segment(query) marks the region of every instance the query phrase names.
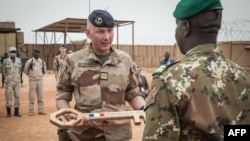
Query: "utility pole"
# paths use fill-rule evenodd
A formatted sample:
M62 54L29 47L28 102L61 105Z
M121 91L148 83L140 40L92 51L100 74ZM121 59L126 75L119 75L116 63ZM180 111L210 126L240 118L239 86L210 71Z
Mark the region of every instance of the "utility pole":
M90 0L89 1L89 13L90 15L91 7Z

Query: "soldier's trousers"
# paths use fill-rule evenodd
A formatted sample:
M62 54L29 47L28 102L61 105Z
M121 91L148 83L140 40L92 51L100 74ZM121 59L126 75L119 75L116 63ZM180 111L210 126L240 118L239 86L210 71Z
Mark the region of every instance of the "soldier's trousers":
M37 96L38 109L38 112L44 112L44 107L43 92L43 80L29 80L29 113L34 113L34 103Z
M3 71L2 74L2 85L3 87L5 82L4 81L5 79L4 78Z
M14 91L14 107L17 108L20 106L20 88L21 84L19 83L8 82L8 84L6 81L5 86L5 93L6 103L6 107L11 108L12 106L12 94Z

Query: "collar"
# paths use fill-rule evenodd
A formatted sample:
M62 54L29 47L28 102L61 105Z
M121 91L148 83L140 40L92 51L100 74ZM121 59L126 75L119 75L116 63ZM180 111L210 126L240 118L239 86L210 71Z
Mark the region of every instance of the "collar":
M65 59L66 55L66 53L64 56L60 54L60 59Z
M39 62L40 58L36 59L35 57L32 57L33 60L38 60Z
M111 54L110 57L105 63L105 64L109 63L107 64L111 64L115 65L119 63L120 62L122 61L119 59L119 54L118 56L117 50L111 47L110 46L110 50ZM88 49L88 55L89 59L95 60L95 61L99 60L96 56L92 48L91 47L90 45L87 49Z
M199 45L193 48L186 53L186 56L190 56L196 54L214 52L220 52L220 51L216 44L201 44L203 45Z

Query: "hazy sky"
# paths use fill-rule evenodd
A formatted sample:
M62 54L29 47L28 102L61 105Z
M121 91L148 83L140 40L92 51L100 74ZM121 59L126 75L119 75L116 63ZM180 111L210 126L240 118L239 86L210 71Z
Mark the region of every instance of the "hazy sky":
M174 44L175 42L174 34L176 25L175 20L172 13L176 5L179 0L0 0L0 22L11 21L15 22L16 28L21 28L21 31L24 32L25 43L34 43L35 33L32 31L57 21L67 18L87 18L90 11L94 9L106 9L111 13L116 20L130 20L135 21L135 33L134 37L135 44ZM223 8L224 6L223 21L232 22L236 20L243 19L250 20L250 7L249 9L250 1L248 0L222 0ZM131 26L125 26L119 29L120 43L131 43ZM86 38L85 35L73 35L72 41L75 39Z

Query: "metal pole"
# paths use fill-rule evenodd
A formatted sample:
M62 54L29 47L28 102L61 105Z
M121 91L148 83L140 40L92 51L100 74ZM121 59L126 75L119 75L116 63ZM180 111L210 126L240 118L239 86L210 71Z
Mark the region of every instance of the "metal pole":
M117 49L119 49L119 25L117 25Z
M89 15L90 13L91 5L90 7L91 3L90 5L90 0L89 1Z
M132 59L134 60L135 59L134 50L134 20L132 23Z

